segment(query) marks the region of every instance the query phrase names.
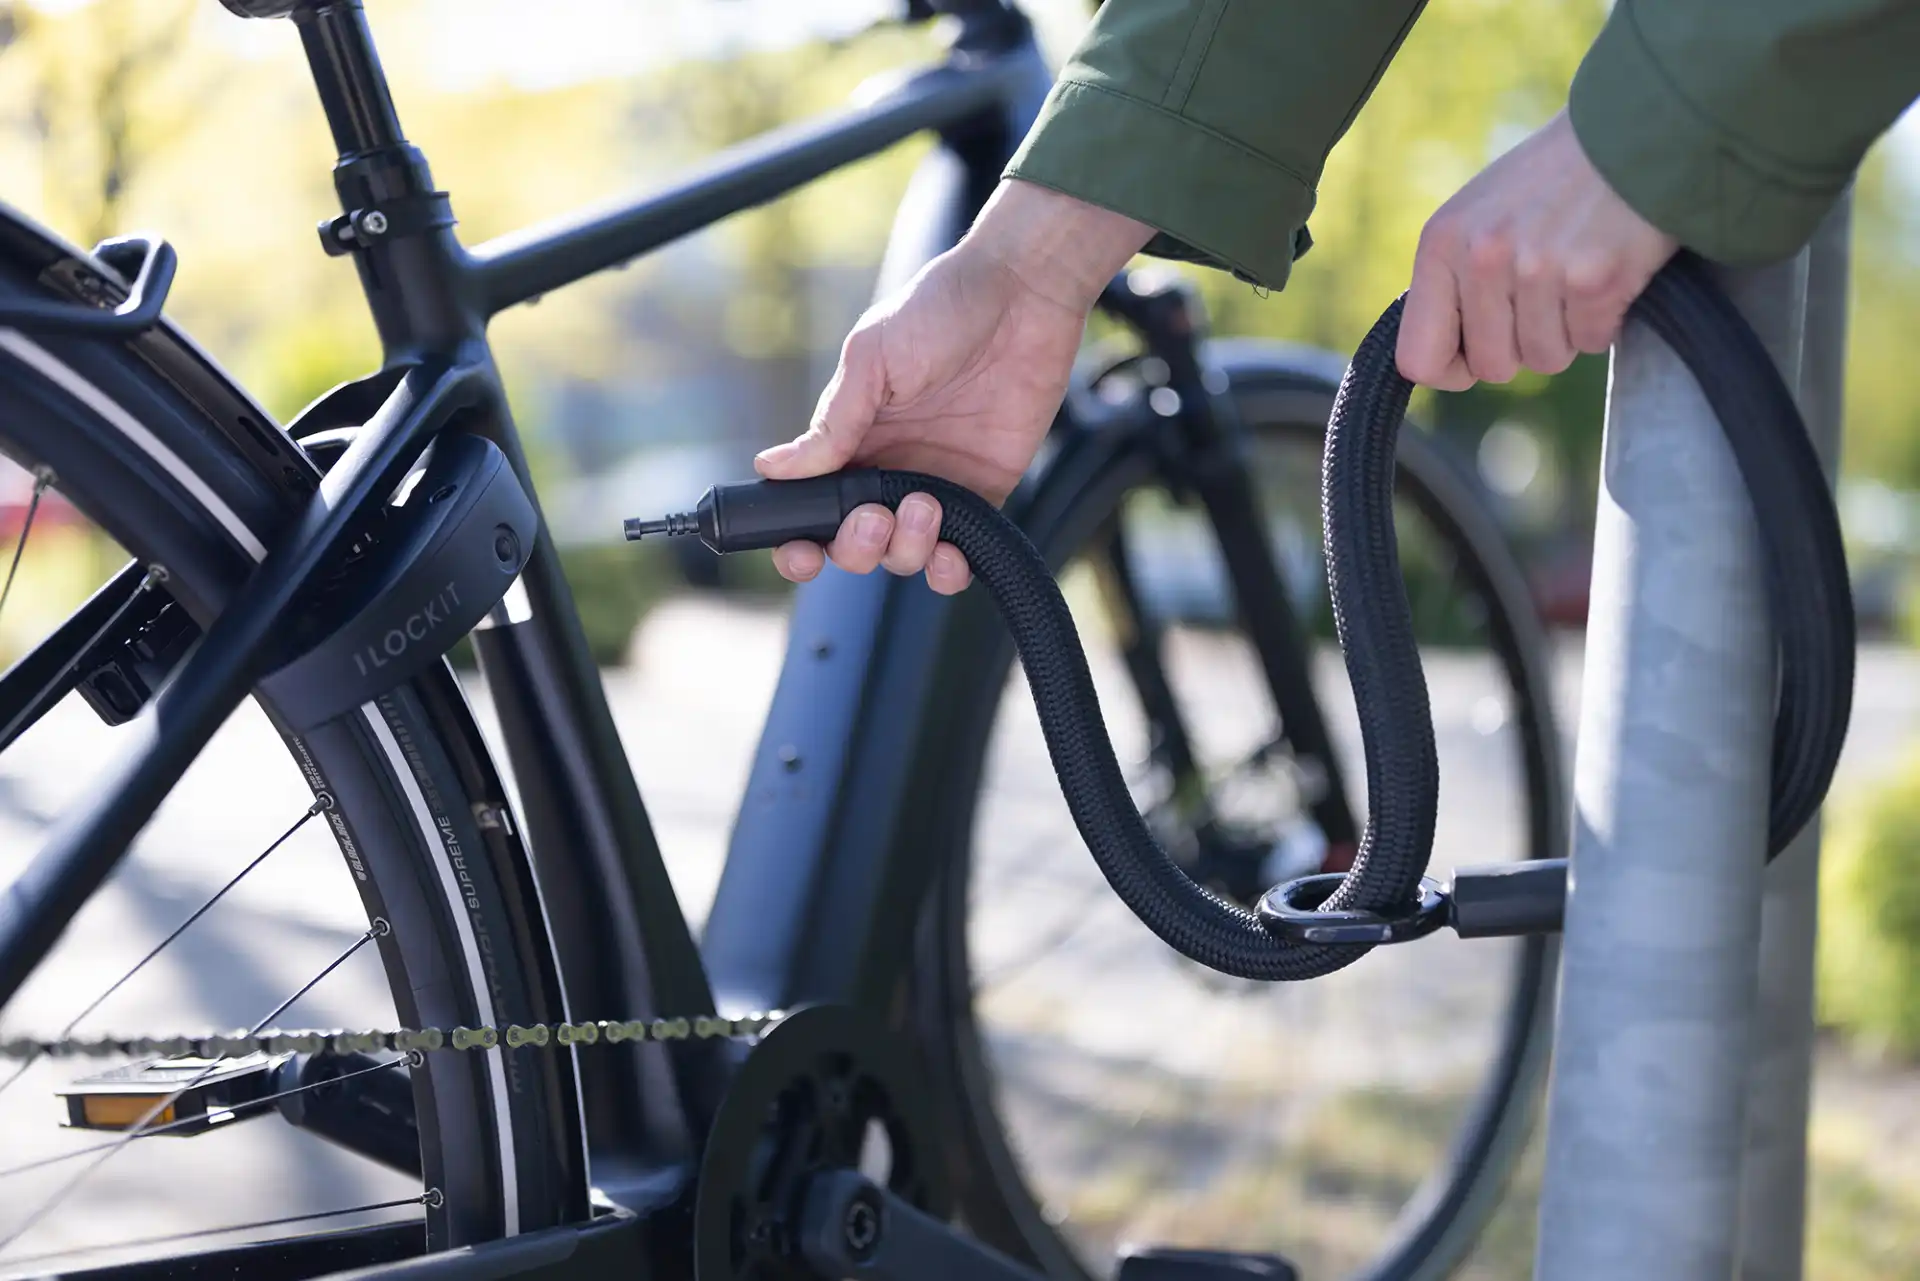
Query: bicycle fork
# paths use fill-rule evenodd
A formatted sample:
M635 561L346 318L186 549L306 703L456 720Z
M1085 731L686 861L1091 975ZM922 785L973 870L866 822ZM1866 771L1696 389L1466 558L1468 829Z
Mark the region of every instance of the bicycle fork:
M1135 327L1164 371L1164 381L1148 394L1149 407L1170 422L1165 432L1162 468L1178 498L1184 489L1200 502L1214 529L1239 618L1255 649L1279 722L1280 735L1301 775L1306 808L1328 844L1320 871L1346 871L1357 848L1358 830L1342 774L1312 682L1310 641L1285 586L1249 462L1247 437L1223 379L1203 366L1199 354L1205 331L1202 304L1190 285L1169 273L1134 272L1117 279L1103 294L1100 306ZM1142 607L1124 543L1117 533L1105 542L1102 567L1117 590L1108 593L1111 607L1128 615L1118 619L1126 661L1162 757L1173 772L1176 790L1204 785L1164 668L1163 629Z

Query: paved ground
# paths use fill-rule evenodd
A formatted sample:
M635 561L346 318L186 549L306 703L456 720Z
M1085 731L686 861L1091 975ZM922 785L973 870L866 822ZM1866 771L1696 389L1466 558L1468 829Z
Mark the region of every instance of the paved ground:
M1374 959L1332 980L1278 991L1211 982L1166 955L1108 898L1072 835L1043 763L1029 709L1016 700L995 752L973 941L1005 1104L1042 1197L1093 1244L1132 1234L1283 1245L1328 1270L1374 1236L1440 1146L1486 1051L1503 946L1435 941ZM689 914L703 916L783 639L778 615L690 602L662 608L637 639L631 668L608 675L609 691ZM305 797L261 719L240 716L144 836L137 856L81 918L56 959L9 1010L4 1030L53 1031L302 811ZM68 1205L0 1255L0 1271L22 1254L413 1195L419 1189L269 1121L196 1140L140 1142L100 1167ZM364 929L331 843L311 830L296 837L85 1026L131 1032L243 1024L272 1008ZM1484 672L1436 657L1429 669L1446 787L1438 866L1512 856L1515 836L1505 821L1509 732ZM66 707L0 760L0 880L7 878L112 749L112 737L79 708ZM90 1137L58 1129L53 1090L75 1073L72 1064L45 1064L0 1094L0 1237L87 1161L5 1176L17 1164L87 1146ZM1866 653L1844 779L1860 779L1920 729L1920 663L1908 654ZM1185 639L1176 671L1219 735L1209 747L1231 760L1260 729L1237 655L1202 637ZM392 1016L370 954L352 959L286 1017L319 1025L379 1024ZM1881 1105L1912 1092L1897 1081L1845 1065L1822 1073L1824 1095ZM1559 662L1564 724L1572 726L1578 655L1567 650ZM1118 700L1107 700L1123 740L1131 731ZM1398 1137L1410 1131L1430 1139L1431 1151Z

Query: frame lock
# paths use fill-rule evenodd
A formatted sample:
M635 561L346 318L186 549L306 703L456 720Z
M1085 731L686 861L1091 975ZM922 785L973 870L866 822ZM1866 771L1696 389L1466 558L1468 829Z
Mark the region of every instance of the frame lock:
M302 732L346 713L409 680L435 663L501 600L528 558L538 533L538 513L502 451L483 437L456 431L438 437L424 466L402 488L404 499L385 508L299 615L290 649L299 655L262 680L260 686L292 729Z

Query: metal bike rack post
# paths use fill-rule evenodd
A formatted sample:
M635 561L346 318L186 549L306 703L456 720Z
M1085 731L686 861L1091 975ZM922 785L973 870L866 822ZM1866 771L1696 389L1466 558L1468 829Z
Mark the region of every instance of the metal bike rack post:
M1723 434L1695 383L1664 343L1633 323L1613 350L1574 781L1574 829L1536 1261L1536 1281L1730 1281L1738 1263L1749 1069L1756 1042L1756 976L1761 930L1775 658L1753 512ZM1808 253L1788 262L1721 278L1795 386L1798 381Z
M1748 1097L1747 1143L1741 1219L1740 1281L1799 1281L1803 1271L1806 1200L1806 1152L1813 1047L1814 953L1820 832L1818 818L1770 866L1764 887L1758 980L1759 1022ZM1837 469L1841 432L1847 320L1851 194L1838 203L1812 241L1807 275L1806 312L1798 396L1810 435L1831 479Z

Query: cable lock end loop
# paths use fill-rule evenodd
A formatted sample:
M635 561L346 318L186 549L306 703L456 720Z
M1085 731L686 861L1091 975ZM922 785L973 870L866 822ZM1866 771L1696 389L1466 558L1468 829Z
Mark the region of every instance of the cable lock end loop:
M1418 899L1397 915L1361 910L1321 911L1319 905L1325 902L1347 878L1345 873L1327 873L1298 878L1273 887L1260 900L1255 911L1263 924L1276 937L1298 943L1379 945L1411 941L1433 934L1449 922L1450 904L1441 884L1432 878L1423 876L1418 885Z

